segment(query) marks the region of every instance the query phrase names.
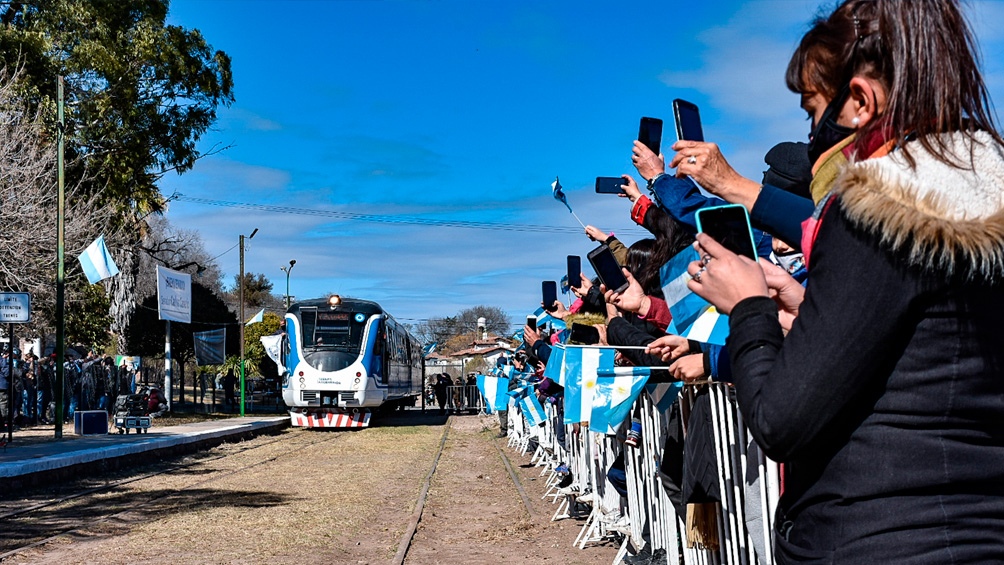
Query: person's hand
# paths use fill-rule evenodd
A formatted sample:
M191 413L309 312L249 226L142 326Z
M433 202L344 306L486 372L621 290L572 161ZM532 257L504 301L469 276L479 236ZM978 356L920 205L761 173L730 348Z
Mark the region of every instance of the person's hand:
M607 326L604 324L597 324L593 326L597 329L599 336L599 345L609 345L607 338Z
M805 288L782 268L762 258L759 262L764 273L770 297L777 303L779 320L782 327L786 332L790 330L795 318L797 318L800 305L804 298Z
M656 155L644 144L636 140L633 145L632 152L632 162L642 177L647 181L652 179L660 174L665 173L665 161L662 155Z
M633 203L637 201L641 196L641 192L632 176L626 174L621 177L624 181L622 188L623 192L617 196L621 197L626 197Z
M673 377L688 384L700 381L705 380L707 376L704 371L704 366L703 353L696 353L683 356L671 364L669 371Z
M682 140L673 144L672 149L677 152L668 166L676 169L676 176L681 177L689 176L699 185L714 194L730 202L744 205L747 209L751 209L759 194L761 185L740 175L726 160L715 143Z
M598 228L588 224L585 228L585 232L589 239L595 241L601 242L605 242L609 236L604 232Z
M611 290L604 289L604 296L607 303L615 305L622 310L637 313L643 316L647 314L650 303L650 299L645 294L641 286L627 269L622 268L622 271L627 279L629 284L628 288L621 293L617 293Z
M572 286L571 289L574 294L580 298L582 298L586 296L593 285L591 281L583 274L580 271L580 284L578 287Z
M664 361L674 360L690 353L690 347L689 342L686 338L676 335L667 335L659 338L650 343L646 348L645 353L658 356Z
M540 339L540 335L536 327L531 328L529 325L525 325L523 334L524 340L527 344L531 345Z
M555 310L549 313L553 317L564 320L570 313L565 306L560 300L556 300L553 306Z
M741 257L730 251L706 234L699 232L695 246L701 257L699 261L692 262L688 267L688 272L692 278L688 283L688 288L712 304L723 314L730 314L734 306L743 299L755 296L769 296L768 289L763 270L758 263L746 257Z

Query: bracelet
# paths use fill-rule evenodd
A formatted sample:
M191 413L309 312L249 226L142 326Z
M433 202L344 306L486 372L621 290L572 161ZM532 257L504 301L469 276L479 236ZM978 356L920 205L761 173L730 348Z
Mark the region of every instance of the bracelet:
M652 189L657 180L664 176L665 176L665 172L658 174L648 181L647 187L650 191Z

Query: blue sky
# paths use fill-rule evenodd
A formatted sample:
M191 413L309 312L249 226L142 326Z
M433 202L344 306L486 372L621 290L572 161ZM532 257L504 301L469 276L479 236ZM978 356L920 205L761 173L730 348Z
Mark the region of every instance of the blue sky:
M572 208L583 221L614 232L628 244L646 235L630 221L627 200L593 193L594 177L633 173L629 154L642 115L665 119L664 148L675 142L671 101L680 97L700 105L706 139L719 143L727 159L743 175L760 180L765 152L778 141L806 139L809 126L795 96L784 87L783 74L791 52L817 10L834 4L802 1L711 2L471 1L173 0L168 22L201 31L211 44L232 56L237 99L199 144L203 151L217 145L230 148L201 160L190 173L165 177L161 192L185 195L171 204L167 216L176 226L198 230L231 284L238 269L237 236L260 229L246 249L245 271L266 274L280 295L286 290L282 267L295 258L289 292L300 299L336 293L376 300L405 323L449 315L478 303L502 307L517 321L540 302L540 281L560 279L567 254L584 255L594 247L565 207L551 198L550 183L559 175ZM1004 3L982 2L967 5L981 46L991 99L1004 104L1004 27ZM491 230L443 226L443 221L487 223ZM258 208L210 205L185 198L254 205ZM381 221L348 220L344 214L374 216ZM557 228L549 234L525 228L542 225Z

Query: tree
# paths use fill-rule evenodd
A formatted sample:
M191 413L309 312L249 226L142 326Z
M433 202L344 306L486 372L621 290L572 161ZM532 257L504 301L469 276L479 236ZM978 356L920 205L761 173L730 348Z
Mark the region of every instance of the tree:
M168 171L183 172L191 168L200 155L195 143L216 119L216 108L233 102L233 84L230 58L223 51L214 51L198 31L167 25L168 0L111 0L84 2L73 0L38 0L31 2L7 2L0 20L0 56L9 68L24 68L23 92L35 107L54 117L57 76L65 77L69 128L67 141L69 154L83 156L95 173L91 194L101 193L103 200L121 211L149 212L163 205L155 182Z
M185 379L184 364L194 358L194 342L193 333L223 327L227 329L226 349L230 352L239 351L239 328L237 320L224 301L209 289L194 281L192 287L192 298L193 312L192 323L171 323L171 344L172 359L177 361L179 365L178 381ZM128 353L145 357L163 357L166 331L165 322L158 318L156 295L147 297L135 312L129 326L129 332L126 340Z
M8 76L0 72L0 166L0 196L2 219L0 223L0 289L15 292L27 291L32 293L32 322L20 330L40 335L51 334L55 326L56 221L54 216L57 205L56 177L53 169L56 161L55 148L46 134L40 115L31 109L17 93L18 76ZM109 210L98 205L97 198L84 196L81 182L66 185L67 203L65 211L66 300L68 317L67 332L81 338L94 330L76 326L94 307L107 309L106 304L93 300L92 287L83 276L79 264L75 259L108 225L111 215ZM113 246L116 240L113 232L105 235Z
M416 335L424 344L437 343L442 351L450 352L466 348L474 341L483 338L478 330L478 319L483 317L486 321L485 325L486 331L489 335L507 336L511 327L508 317L500 307L480 305L462 310L454 316L442 318L432 318L416 326Z
M282 303L282 300L272 295L273 284L268 280L264 274L244 273L244 299L246 308L257 309L264 307L277 308L276 301ZM233 297L234 303L238 303L240 292L240 274L234 276L234 285L229 291Z

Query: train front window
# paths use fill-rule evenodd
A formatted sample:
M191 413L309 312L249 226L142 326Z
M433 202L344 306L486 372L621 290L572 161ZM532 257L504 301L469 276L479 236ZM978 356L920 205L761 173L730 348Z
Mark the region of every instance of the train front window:
M360 345L365 323L354 321L354 314L347 312L315 311L301 311L301 317L304 329L304 340L303 347L308 348L331 348L343 350L358 350Z

